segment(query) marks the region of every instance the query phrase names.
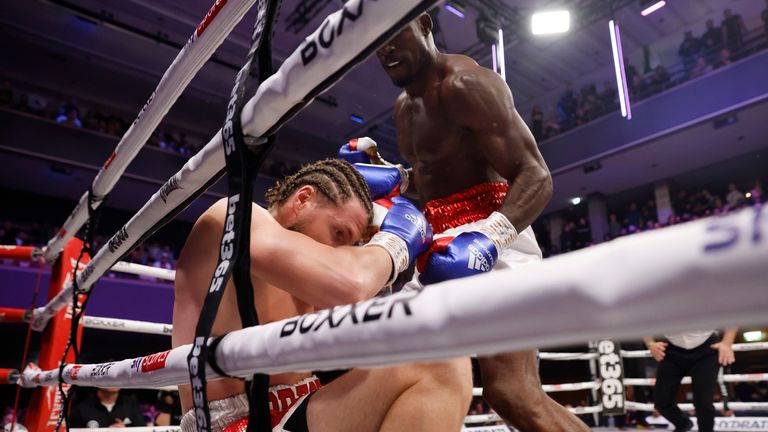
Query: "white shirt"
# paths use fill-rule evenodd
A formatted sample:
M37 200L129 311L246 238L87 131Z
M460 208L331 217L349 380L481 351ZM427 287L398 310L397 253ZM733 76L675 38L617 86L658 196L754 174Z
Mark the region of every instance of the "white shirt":
M702 330L700 331L694 331L672 334L666 334L664 335L669 341L671 343L677 347L690 350L695 348L701 345L713 334L715 330Z

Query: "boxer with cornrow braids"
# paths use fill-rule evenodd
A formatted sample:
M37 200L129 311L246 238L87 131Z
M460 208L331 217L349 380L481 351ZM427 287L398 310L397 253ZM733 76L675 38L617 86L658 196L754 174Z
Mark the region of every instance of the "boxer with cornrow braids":
M369 166L354 167L342 160L325 160L304 167L267 191L268 208L252 205L250 269L256 309L263 324L373 297L421 254L433 240L424 216L408 200L392 196L378 231L365 246L356 246L368 231L373 212L371 200L387 197L389 192L399 189L400 173ZM439 431L460 429L471 399L471 369L468 360L464 359L441 363L409 365L369 370L354 369L328 382L302 370L270 376L270 408L273 431ZM215 266L227 212L227 200L223 199L212 206L196 222L180 254L176 272L172 343L174 347L192 342L196 323ZM212 429L217 432L246 431L248 403L243 382L235 379L219 379L207 383ZM222 335L242 327L231 280L227 285L211 335ZM196 430L189 384L179 388L184 416L181 423L182 432ZM376 174L361 175L360 170L375 170Z
M282 205L298 188L308 185L314 186L320 193L333 203L337 205L345 203L353 196L363 204L368 215L372 218L372 207L369 189L362 175L347 162L339 159L326 159L313 164L304 166L297 172L287 177L268 190L266 194L267 203L270 207L274 205Z

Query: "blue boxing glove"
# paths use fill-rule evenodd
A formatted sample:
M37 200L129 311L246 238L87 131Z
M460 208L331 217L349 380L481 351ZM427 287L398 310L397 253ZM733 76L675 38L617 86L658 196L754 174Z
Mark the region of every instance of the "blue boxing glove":
M417 265L419 272L419 282L427 285L488 272L494 267L501 252L512 244L517 237L517 231L507 218L500 213L494 212L488 218L478 222L475 230L462 233L456 236L447 236L436 239L427 252L418 258Z
M379 151L375 141L367 137L360 138L354 138L350 140L339 149L339 159L343 159L352 164L361 163L382 165L386 165L379 155Z
M381 157L378 151L376 142L368 137L354 138L339 148L338 157L351 163L363 174L371 190L371 196L373 200L390 197L405 192L408 186L409 177L405 169L402 165L389 163ZM371 166L378 167L378 169L364 169L365 166ZM396 193L392 193L396 185L398 189ZM394 170L400 174L395 177Z
M353 165L362 175L368 186L370 194L372 200L378 200L384 198L390 198L400 194L402 182L402 173L397 167L357 163Z
M391 206L381 224L380 231L375 234L366 246L378 246L384 248L389 254L393 262L393 273L387 285L392 283L399 273L405 270L416 258L427 250L432 242L432 231L423 214L408 200L402 197L394 197L390 200Z

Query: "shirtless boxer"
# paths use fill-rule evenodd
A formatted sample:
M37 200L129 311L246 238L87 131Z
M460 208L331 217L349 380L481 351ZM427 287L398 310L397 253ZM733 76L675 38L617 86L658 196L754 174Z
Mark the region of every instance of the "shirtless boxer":
M432 19L425 13L376 52L380 62L394 84L404 90L396 101L394 113L400 154L412 165L409 194L417 196L424 205L424 212L435 233L435 244L419 263L418 283L428 284L502 268L541 260L541 253L530 226L551 198L552 182L548 169L528 128L515 110L510 89L498 74L482 67L466 56L445 54L438 51L432 38ZM479 359L486 401L507 421L522 431L569 432L590 430L581 421L547 396L541 388L535 350ZM343 146L339 156L355 162L379 162L375 149L368 149L374 160L354 144Z
M328 159L303 168L267 193L268 209L253 205L251 237L251 274L257 311L263 324L333 306L355 302L372 297L428 246L432 237L422 231L426 225L421 214L408 202L396 197L378 232L368 244L382 247L354 247L363 236L371 220L372 210L368 187L360 174L346 162ZM440 364L412 365L370 370L353 370L324 386L307 371L270 376L270 407L273 431L436 431L459 430L471 399L471 371L468 361L456 360ZM195 327L216 262L216 252L222 234L227 202L221 199L197 220L181 253L176 274L172 343L175 347L193 341ZM240 380L222 379L207 383L212 425L216 431L245 431L249 406ZM241 328L234 287L229 282L211 334L220 335ZM183 413L182 431L191 431L195 427L189 386L180 386ZM397 173L375 179L370 189L391 191L401 174Z

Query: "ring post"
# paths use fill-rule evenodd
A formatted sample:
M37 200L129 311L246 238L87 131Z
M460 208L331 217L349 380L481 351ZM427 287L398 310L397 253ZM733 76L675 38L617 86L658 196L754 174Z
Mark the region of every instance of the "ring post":
M57 369L69 337L72 315L72 308L71 304L64 309L58 312L49 322L42 335L39 365L44 370ZM56 386L37 388L32 396L27 417L26 426L30 431L53 432L62 408L61 395ZM52 269L48 295L49 301L70 283L73 277L74 268L83 245L82 241L73 237L66 245ZM85 253L79 265L81 271L91 258ZM68 363L74 362L74 354L71 349L66 359ZM81 341L82 329L82 323L78 327L78 341ZM64 384L65 391L69 388L70 384Z

